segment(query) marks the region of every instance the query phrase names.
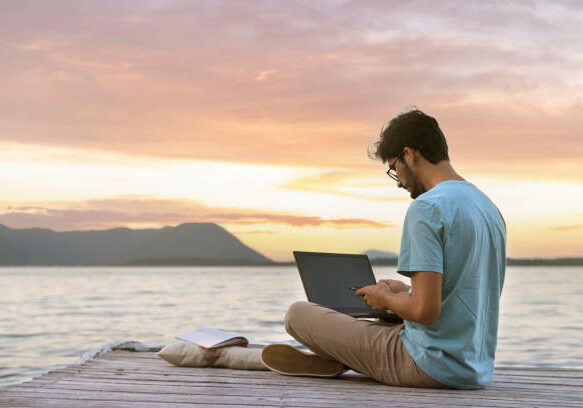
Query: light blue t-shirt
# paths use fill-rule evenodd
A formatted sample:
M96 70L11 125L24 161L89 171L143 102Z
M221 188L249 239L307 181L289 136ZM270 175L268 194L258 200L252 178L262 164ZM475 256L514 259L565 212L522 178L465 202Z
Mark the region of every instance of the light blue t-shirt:
M430 376L442 384L455 388L468 389L482 388L490 382L493 376L499 313L499 303L505 274L506 252L506 227L500 212L490 199L471 183L451 180L441 183L419 196L411 203L405 218L397 270L401 274L409 276L416 271L430 271L442 274L442 293L441 314L431 326L407 320L400 334L403 343L416 364Z

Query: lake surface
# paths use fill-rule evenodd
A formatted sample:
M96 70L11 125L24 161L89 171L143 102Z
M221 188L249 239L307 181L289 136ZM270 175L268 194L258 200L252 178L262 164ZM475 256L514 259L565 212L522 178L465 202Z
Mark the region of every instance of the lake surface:
M233 331L266 341L295 343L283 329L283 319L289 303L306 299L296 267L86 267L64 268L28 267L24 268L0 267L0 386L21 382L50 370L74 363L83 353L115 340L136 340L152 345L163 345L171 342L176 335L200 327L211 327ZM583 267L508 267L502 301L501 319L496 365L514 365L583 368L583 352L581 348L583 337ZM394 272L395 267L374 267L376 278L397 278L407 281Z

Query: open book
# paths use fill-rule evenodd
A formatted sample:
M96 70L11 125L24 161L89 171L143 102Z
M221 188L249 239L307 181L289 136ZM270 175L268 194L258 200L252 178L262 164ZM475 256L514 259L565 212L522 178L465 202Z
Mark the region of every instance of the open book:
M230 346L238 346L254 348L261 348L269 344L268 343L241 336L230 332L209 328L201 328L180 335L176 337L177 339L200 346L206 349L213 349Z

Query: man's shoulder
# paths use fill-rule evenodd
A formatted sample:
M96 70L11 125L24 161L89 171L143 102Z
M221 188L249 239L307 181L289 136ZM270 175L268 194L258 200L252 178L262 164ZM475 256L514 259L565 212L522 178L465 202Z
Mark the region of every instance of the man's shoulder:
M414 202L411 207L416 214L425 213L424 217L428 217L439 218L443 223L447 225L456 223L460 220L474 220L477 224L485 222L493 222L505 224L501 212L495 204L486 194L473 184L468 182L446 182L440 184L433 189L419 196Z
M440 213L438 201L427 197L422 197L420 196L410 203L407 212L407 217L424 218L433 218Z
M486 195L477 187L473 184L465 181L449 180L439 184L430 190L420 195L415 201L419 207L432 207L440 209L444 211L450 208L463 206L470 202L490 201Z
M424 226L424 228L429 228L434 231L441 231L448 224L447 217L436 202L417 197L410 205L405 216L404 227L405 229L418 228L414 226Z
M479 189L473 184L467 181L455 180L447 180L438 184L431 189L420 195L417 199L421 199L430 202L439 201L447 198L465 194L470 194L481 193Z
M435 187L417 197L410 205L408 212L415 216L425 218L430 217L434 219L450 220L463 213L470 212L474 212L475 209L493 206L493 204L485 194L472 183L459 181L447 181L439 184Z

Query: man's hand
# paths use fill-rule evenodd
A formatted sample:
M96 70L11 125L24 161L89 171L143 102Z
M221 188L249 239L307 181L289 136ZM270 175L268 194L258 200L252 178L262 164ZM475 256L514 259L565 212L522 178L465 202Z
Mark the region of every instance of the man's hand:
M384 310L389 309L405 320L413 321L428 325L432 324L439 318L441 311L442 274L430 271L415 271L411 273L411 282L412 290L409 294L407 290L401 290L406 287L396 283L394 289L402 289L396 292L390 288L386 281L381 281L376 285L372 285L364 287L356 291L354 294L362 296L364 300L371 308Z
M359 289L354 293L360 297L361 295L368 306L374 309L383 310L387 309L386 298L387 294L391 293L391 290L387 284L382 281L378 283L379 284L366 286Z
M378 284L383 283L385 283L393 293L406 292L408 292L410 288L409 285L408 285L403 282L399 280L389 279L382 279L384 280L379 280Z

